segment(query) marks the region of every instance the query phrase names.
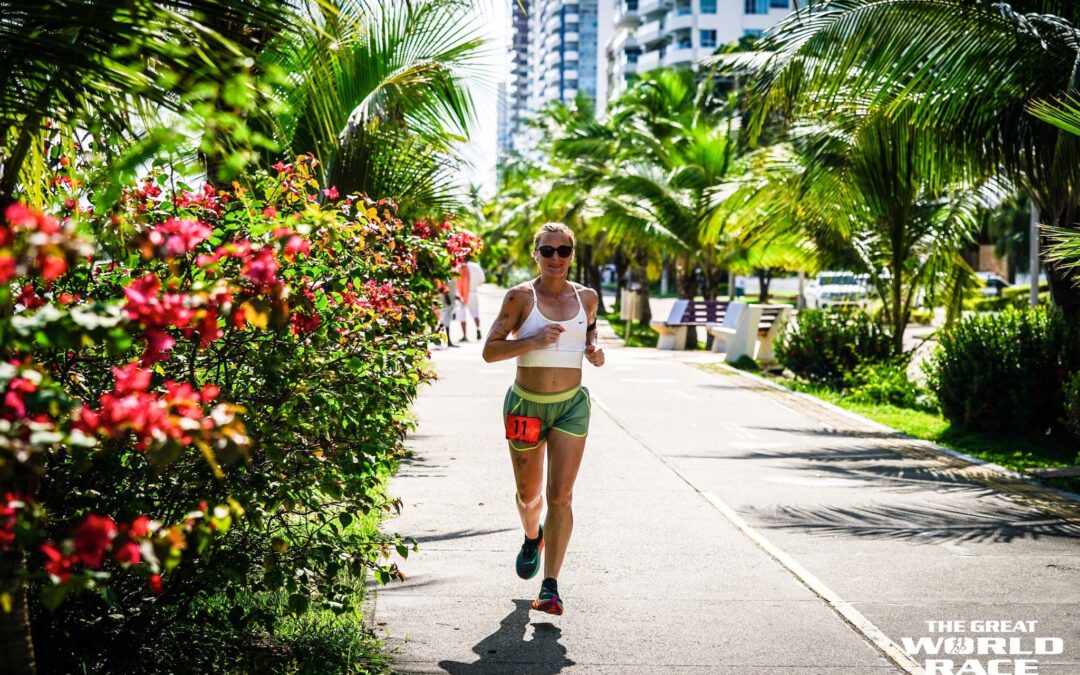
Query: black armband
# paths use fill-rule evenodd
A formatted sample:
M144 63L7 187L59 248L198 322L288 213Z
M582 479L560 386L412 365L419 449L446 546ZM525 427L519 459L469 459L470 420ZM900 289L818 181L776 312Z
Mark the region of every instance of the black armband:
M588 325L587 328L587 332L595 329L596 327L596 323L594 320L594 322Z

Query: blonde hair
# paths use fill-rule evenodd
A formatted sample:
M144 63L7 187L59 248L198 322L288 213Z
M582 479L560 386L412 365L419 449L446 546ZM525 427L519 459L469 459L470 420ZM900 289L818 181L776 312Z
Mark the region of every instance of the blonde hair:
M564 224L559 222L548 222L539 227L534 236L534 249L538 248L540 239L544 234L554 232L560 232L565 234L571 239L571 245L576 246L576 238L572 230Z

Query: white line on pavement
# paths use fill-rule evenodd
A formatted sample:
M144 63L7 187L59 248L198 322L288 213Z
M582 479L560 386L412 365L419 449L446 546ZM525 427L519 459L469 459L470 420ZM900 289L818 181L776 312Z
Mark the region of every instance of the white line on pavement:
M625 426L601 400L593 396L591 400L593 405L604 412L613 422L707 501L744 534L778 562L811 591L820 597L843 618L846 623L876 647L909 675L925 675L924 669L890 638L849 603L828 587L793 558L762 535L744 520L729 506L713 493L701 490L669 460L652 449L642 438ZM728 423L731 428L744 434L749 433L737 425Z

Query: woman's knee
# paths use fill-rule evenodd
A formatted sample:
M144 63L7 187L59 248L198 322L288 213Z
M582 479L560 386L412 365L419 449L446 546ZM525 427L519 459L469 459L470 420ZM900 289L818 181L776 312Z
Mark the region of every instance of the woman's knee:
M549 507L570 507L572 500L572 490L566 489L557 489L549 487L547 491L547 498Z
M521 505L527 508L531 508L539 505L541 498L541 493L539 489L530 489L519 486L516 494L516 498Z

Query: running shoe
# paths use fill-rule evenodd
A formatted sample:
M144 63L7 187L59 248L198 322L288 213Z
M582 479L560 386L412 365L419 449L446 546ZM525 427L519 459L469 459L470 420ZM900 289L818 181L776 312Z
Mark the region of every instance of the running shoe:
M481 341L482 337L481 331L478 327L476 330L476 339Z
M564 610L563 602L558 594L556 578L545 578L542 583L539 595L531 604L532 609L555 615L562 615Z
M531 540L526 537L516 558L516 570L519 577L523 579L532 579L540 569L541 559L541 554L543 550L543 526L540 524L539 529L538 536L535 540Z

